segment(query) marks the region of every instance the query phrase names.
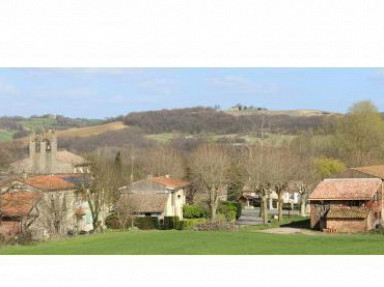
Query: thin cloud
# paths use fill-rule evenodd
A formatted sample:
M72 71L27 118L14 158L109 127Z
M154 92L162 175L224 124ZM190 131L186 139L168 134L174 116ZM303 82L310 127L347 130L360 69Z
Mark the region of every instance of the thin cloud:
M220 91L226 93L256 93L258 94L263 93L267 94L276 92L277 87L274 85L266 83L258 83L246 78L238 76L228 75L226 76L216 77L208 79L206 84L208 88L212 88Z
M172 94L176 89L177 87L177 83L173 80L165 78L149 78L151 79L146 79L139 82L138 87L142 89L147 92L168 95Z
M17 87L9 83L4 82L0 81L0 96L9 95L14 95L18 93L18 91Z

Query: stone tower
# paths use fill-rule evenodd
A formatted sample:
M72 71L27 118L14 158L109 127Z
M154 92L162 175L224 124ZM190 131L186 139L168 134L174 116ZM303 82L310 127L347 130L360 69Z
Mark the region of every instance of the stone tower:
M35 135L33 132L30 137L29 148L29 157L31 161L32 165L32 173L37 174L48 174L55 173L56 168L57 148L57 139L55 131L50 130L47 135Z

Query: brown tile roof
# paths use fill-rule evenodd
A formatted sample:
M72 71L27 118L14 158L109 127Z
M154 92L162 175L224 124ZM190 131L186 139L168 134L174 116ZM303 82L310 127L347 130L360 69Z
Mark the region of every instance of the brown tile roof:
M39 176L34 176L23 179L19 179L19 181L43 191L49 191L68 190L75 189L76 185L63 179L61 176L55 175L41 175Z
M331 206L331 207L326 216L326 218L331 219L365 219L368 215L370 210L366 207L359 207L339 206Z
M347 178L345 179L328 179L324 180L318 184L314 191L309 195L309 200L367 200L371 199L380 187L382 182L381 179L373 178L355 178L351 179Z
M79 165L86 164L86 160L80 156L70 152L66 150L62 150L64 151L58 151L56 157L59 161L60 161L74 165Z
M383 179L384 179L384 165L378 165L376 166L371 166L361 167L351 168L351 170L353 170L370 175L376 177Z
M167 188L173 189L180 188L187 186L190 184L189 182L174 178L170 177L162 176L161 177L157 177L151 178L151 181L162 185L166 187Z
M160 213L164 212L165 206L168 199L169 198L169 194L123 194L120 200L122 200L126 199L131 201L134 208L135 212L146 213Z
M13 192L11 193L7 193L2 196L2 212L3 216L15 217L16 216L27 216L38 201L41 197L41 194L37 192Z

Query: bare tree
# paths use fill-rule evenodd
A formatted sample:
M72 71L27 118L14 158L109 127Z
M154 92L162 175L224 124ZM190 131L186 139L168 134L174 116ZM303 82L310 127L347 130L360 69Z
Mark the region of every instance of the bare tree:
M285 147L269 147L265 148L265 152L267 156L265 157L264 170L265 168L264 176L266 177L266 181L270 183L278 196L278 217L280 223L283 219L283 194L287 187L289 181L295 179L296 175L297 168L296 166L298 162L295 155L289 148L284 146Z
M221 145L215 144L203 144L196 149L191 155L190 168L192 176L200 181L203 186L208 192L208 204L210 209L212 221L217 219L217 211L220 199L226 189L228 182L228 172L230 165L230 158Z
M63 226L65 226L68 215L68 211L69 207L68 205L67 194L63 193L55 192L46 193L37 208L40 214L41 222L50 235L57 236L61 235L64 231L63 230Z
M261 201L261 215L263 218L264 225L268 223L268 199L270 195L270 183L265 180L263 163L264 165L264 157L263 150L260 145L255 145L246 148L243 152L243 157L245 169L245 174L244 181L245 189L255 193L260 197Z
M306 213L306 208L309 194L313 190L316 185L321 179L321 175L315 167L312 158L300 158L300 164L296 165L298 168L298 173L300 176L300 182L298 187L298 191L300 195L300 215L305 217Z
M254 145L255 146L248 147L244 155L245 156L246 176L245 183L248 189L258 194L261 199L262 204L261 206L264 223L268 223L268 209L267 200L271 195L271 191L274 190L278 197L278 211L279 221L282 222L283 210L283 193L285 190L289 181L295 178L296 163L297 163L295 155L291 152L289 148L285 147Z
M132 194L126 193L128 194L122 194L116 205L116 211L122 224L123 229L125 229L129 223L130 227L134 227L134 224L136 216L138 211L137 206L137 204L133 197L135 196Z
M78 191L88 203L92 217L93 230L99 229L103 232L101 215L104 213L108 213L113 204L117 202L119 195L118 189L119 187L119 173L113 160L103 158L102 155L92 155L87 158L91 164L91 176L88 181L84 180L82 184L78 186ZM84 179L90 176L85 174Z
M167 174L171 175L175 177L184 178L186 173L185 160L182 154L176 150L168 146L160 144L155 147L144 149L139 152L141 152L139 160L142 162L142 165L147 172L153 175L163 175Z

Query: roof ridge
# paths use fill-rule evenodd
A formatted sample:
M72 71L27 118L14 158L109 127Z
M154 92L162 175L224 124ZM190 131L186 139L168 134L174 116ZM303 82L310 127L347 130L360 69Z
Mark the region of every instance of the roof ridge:
M379 178L328 178L323 180L324 182L339 181L381 181L381 179Z

